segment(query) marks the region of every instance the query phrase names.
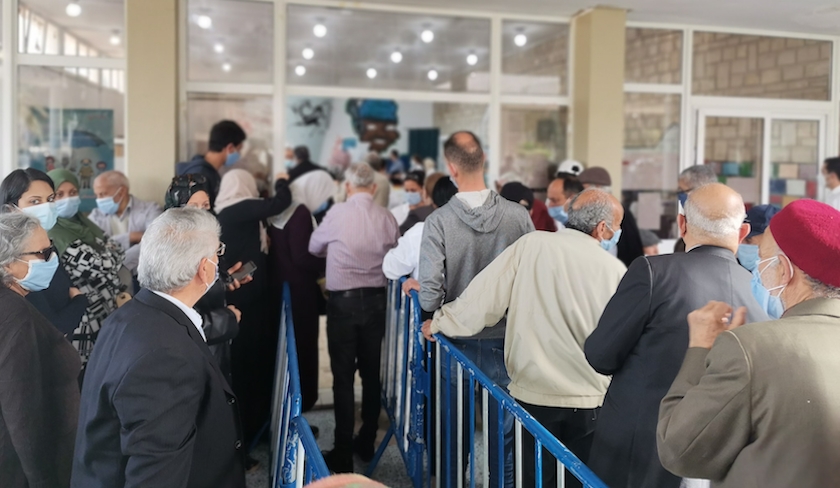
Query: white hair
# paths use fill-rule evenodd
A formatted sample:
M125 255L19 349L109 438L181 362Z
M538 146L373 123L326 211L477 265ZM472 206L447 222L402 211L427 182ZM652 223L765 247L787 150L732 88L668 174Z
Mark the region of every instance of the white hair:
M215 217L208 211L189 207L168 209L152 223L144 234L139 256L138 276L141 286L150 290L165 293L177 291L187 286L197 274L202 259L209 258L215 255L219 245L220 227Z
M374 183L374 171L368 163L361 162L363 163L354 163L349 166L345 173L345 181L350 183L355 189L366 188L370 188Z
M588 235L592 235L600 222L605 222L611 229L614 225L613 218L614 204L610 194L598 188L590 188L579 193L572 198L568 206L568 220L566 224L566 228L577 230ZM577 203L581 198L585 199L584 203ZM592 198L586 199L592 194Z
M36 218L22 212L14 211L0 214L0 283L7 285L13 281L13 278L6 269L10 264L20 257L22 253L27 252L25 248L33 233L40 227L39 222Z
M746 212L742 212L732 215L715 216L715 217L705 215L694 201L689 193L689 197L684 207L685 213L686 224L699 230L707 236L716 239L728 239L738 236L742 225L746 217Z
M115 170L112 170L101 173L97 178L104 182L106 186L111 187L118 187L123 186L130 189L129 181L125 174Z

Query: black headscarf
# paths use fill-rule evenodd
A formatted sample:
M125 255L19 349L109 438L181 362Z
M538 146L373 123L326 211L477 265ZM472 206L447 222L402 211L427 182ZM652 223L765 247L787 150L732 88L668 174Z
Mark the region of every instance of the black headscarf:
M206 178L199 174L188 174L174 177L167 191L165 198L165 210L172 208L178 208L186 206L190 198L199 191L203 191L210 195L210 188Z

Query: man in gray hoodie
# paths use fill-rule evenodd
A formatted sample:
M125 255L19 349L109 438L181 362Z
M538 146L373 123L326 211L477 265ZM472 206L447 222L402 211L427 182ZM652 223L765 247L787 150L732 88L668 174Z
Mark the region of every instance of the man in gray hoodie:
M473 133L464 131L453 134L444 145L444 155L448 170L459 191L448 203L431 214L425 222L419 261L420 303L425 312L434 312L444 304L456 300L476 275L480 272L508 247L525 234L534 230L530 216L523 206L508 201L486 188L484 177L484 153L479 140ZM469 338L451 339L449 341L470 359L492 380L505 389L510 382L504 363L505 318L498 323ZM513 485L512 454L510 448L512 437L512 419L505 418L505 486ZM489 448L491 459L498 459L498 434L491 430ZM495 463L491 463L490 486L498 486L498 470ZM455 379L455 361L452 365L452 405L456 404L457 387ZM491 429L498 423L495 407L491 405L489 423ZM450 435L450 453L454 453L458 435ZM448 474L451 479L456 479L456 468ZM450 408L452 416L457 413L455 408ZM457 425L453 417L450 425Z

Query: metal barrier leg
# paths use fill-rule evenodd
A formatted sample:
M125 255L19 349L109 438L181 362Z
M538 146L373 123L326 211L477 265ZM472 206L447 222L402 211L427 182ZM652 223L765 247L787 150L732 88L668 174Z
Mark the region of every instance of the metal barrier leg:
M384 438L382 442L379 446L373 458L367 468L365 472L365 476L371 477L384 453L387 448L388 444L395 433L393 424L388 429Z

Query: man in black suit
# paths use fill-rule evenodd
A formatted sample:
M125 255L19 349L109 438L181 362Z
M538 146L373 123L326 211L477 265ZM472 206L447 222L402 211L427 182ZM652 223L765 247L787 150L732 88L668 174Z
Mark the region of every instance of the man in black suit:
M678 373L688 347L687 315L712 300L748 307L748 321L762 321L768 318L751 294L751 274L740 266L735 257L739 244L749 231L749 224L743 224L745 209L741 196L724 185L713 183L693 191L686 202L685 214L678 217L680 230L688 249L687 253L639 258L633 262L606 308L597 328L585 343L585 354L591 366L601 374L613 376L597 423L589 464L593 471L610 487L678 488L682 480L661 467L656 446L656 430L660 403Z
M206 344L201 327L201 317L191 308L218 279L218 256L224 251L219 242L219 225L211 214L200 209L182 208L169 210L153 222L144 235L139 261L139 281L143 288L136 297L109 317L102 328L87 368L82 397L71 484L74 488L119 487L196 487L244 488L243 447L236 399Z

